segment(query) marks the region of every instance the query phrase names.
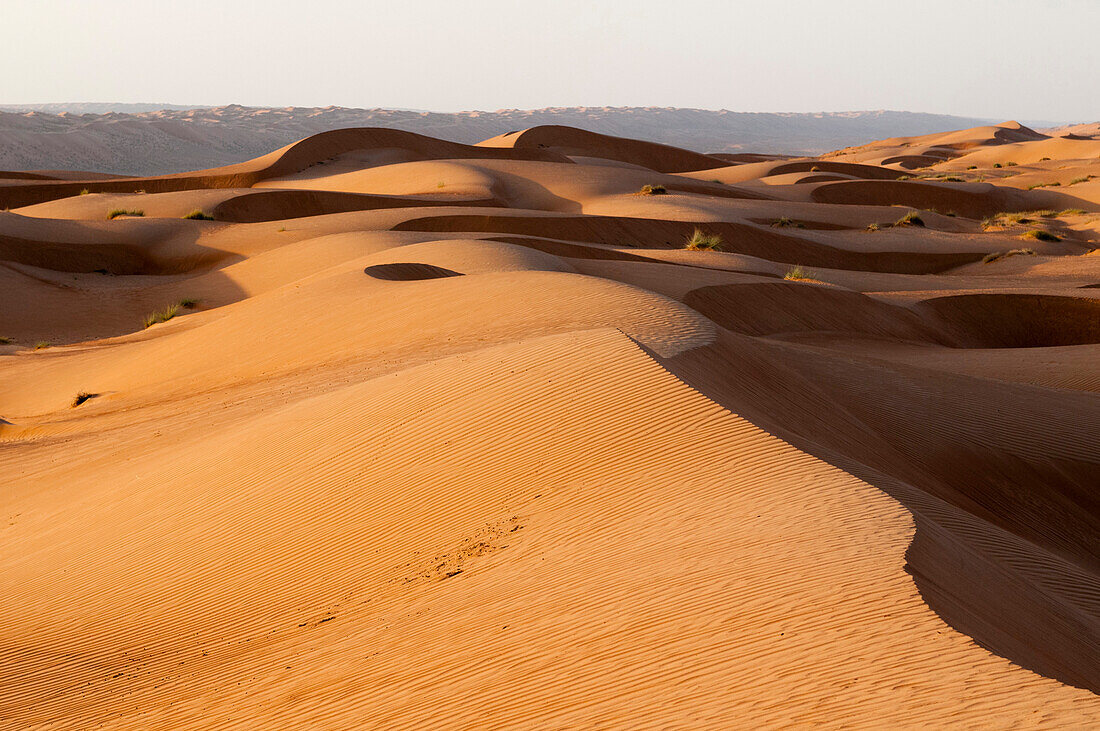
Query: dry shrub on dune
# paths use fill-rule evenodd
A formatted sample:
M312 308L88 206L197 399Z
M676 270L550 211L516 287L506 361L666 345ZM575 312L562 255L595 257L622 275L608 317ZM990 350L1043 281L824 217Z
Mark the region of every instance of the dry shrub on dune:
M144 211L139 209L133 209L129 210L125 209L113 209L107 213L107 219L112 220L118 217L126 216L139 217L144 217Z
M155 324L161 323L170 320L176 316L181 308L177 303L169 306L162 310L151 313L143 319L143 325L146 329Z
M707 234L697 227L691 236L687 241L684 248L688 250L699 251L721 251L721 247L722 239L720 235L714 234Z
M987 264L1014 256L1023 255L1033 256L1037 253L1033 250L1026 247L1021 249L1015 249L1003 252L994 252L987 255L982 259L982 264Z
M916 211L910 211L892 225L896 227L907 226L925 227L925 223Z
M1048 242L1053 242L1060 241L1059 237L1047 231L1040 229L1033 229L1022 234L1021 237Z
M799 281L820 282L815 272L800 265L796 265L788 270L784 275L784 280L793 281Z
M781 217L772 221L771 226L780 228L785 227L800 228L804 228L803 224L788 217Z

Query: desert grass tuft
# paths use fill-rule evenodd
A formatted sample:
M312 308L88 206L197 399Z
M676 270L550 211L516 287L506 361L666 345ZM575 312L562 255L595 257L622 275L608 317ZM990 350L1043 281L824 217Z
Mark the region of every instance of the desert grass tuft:
M784 280L793 281L807 281L816 282L820 281L816 276L815 272L800 265L796 265L788 270L784 275Z
M146 329L155 324L165 322L175 317L179 312L182 307L178 304L173 304L160 311L156 311L146 316L143 320L143 324Z
M720 235L704 233L701 229L696 228L691 236L685 244L684 248L688 250L699 251L721 251L721 247L722 239Z
M1026 255L1033 256L1037 254L1034 250L1027 248L1022 248L1020 249L1015 249L1003 252L994 252L986 255L982 260L982 264L988 264L1001 259L1019 255Z
M1047 187L1058 187L1061 185L1060 182L1054 181L1053 182L1039 183L1028 186L1028 190Z
M81 196L89 195L90 193L89 189L85 188L79 192L80 197Z
M121 216L127 216L144 217L144 211L139 209L125 210L127 209L113 209L107 213L107 219L112 220Z
M656 185L646 184L641 187L637 193L637 195L641 195L645 196L650 195L663 195L668 193L667 189L662 185Z
M881 229L878 223L872 223L867 226L865 230L869 232L875 232Z
M780 217L772 221L770 225L773 227L781 227L804 228L805 225L788 217Z
M1004 226L1014 224L1028 224L1035 223L1035 219L1040 218L1051 218L1066 214L1066 211L1059 212L1051 209L1044 209L1040 210L1015 212L1000 212L987 217L982 220L981 224L984 229L993 226Z
M1033 229L1021 235L1022 238L1033 239L1048 242L1053 242L1060 241L1059 237L1047 231L1040 229Z
M34 349L37 350L45 349L51 347L51 343L48 341L39 341L34 344Z
M0 345L9 345L15 343L14 339L8 337L0 336Z
M903 226L911 226L924 227L925 223L916 211L910 211L892 225L896 227Z
M71 408L76 408L88 400L97 397L98 394L81 391L75 395L71 403Z
M193 220L214 220L213 216L207 214L200 209L194 209L183 217L184 219Z

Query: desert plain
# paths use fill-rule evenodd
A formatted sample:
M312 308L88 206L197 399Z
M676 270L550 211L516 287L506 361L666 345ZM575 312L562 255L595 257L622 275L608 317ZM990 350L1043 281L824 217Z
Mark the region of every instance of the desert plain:
M387 128L325 131L243 164L151 178L57 171L0 171L0 729L480 728L1096 728L1100 723L1100 181L1100 129L1044 134L1012 122L920 137L894 138L813 157L702 153L560 126L538 126L467 145Z

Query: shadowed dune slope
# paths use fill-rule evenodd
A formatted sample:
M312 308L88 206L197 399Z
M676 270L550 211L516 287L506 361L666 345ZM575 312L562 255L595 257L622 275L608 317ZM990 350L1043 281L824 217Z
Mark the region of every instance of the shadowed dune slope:
M1038 159L1082 149L1009 123L790 160L748 153L719 157L549 125L467 146L395 130L353 129L322 133L238 166L144 179L10 174L0 188L0 286L0 729L513 728L1091 728L1100 726L1100 324L1100 206L1085 158ZM982 161L996 149L1021 158L1016 166ZM1026 190L1055 169L1068 184Z

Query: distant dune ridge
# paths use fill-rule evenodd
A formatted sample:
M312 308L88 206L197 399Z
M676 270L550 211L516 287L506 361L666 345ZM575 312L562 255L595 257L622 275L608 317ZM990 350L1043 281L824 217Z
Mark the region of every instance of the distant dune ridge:
M562 124L519 125L466 143L384 126L320 131L231 166L134 178L75 172L0 171L0 729L231 729L1100 728L1100 135L1043 133L1014 122L880 139L802 159L748 150L706 153ZM308 125L308 114L236 109L93 118L88 132L143 154L162 139L237 140L242 155L266 115ZM10 123L78 129L81 118L15 114ZM317 110L329 122L350 110Z
M985 124L986 120L940 115L885 111L807 114L785 113L746 113L670 108L617 108L603 107L447 113L333 107L317 108L256 108L244 107L147 109L152 105L119 105L125 112L100 113L107 104L42 105L47 112L0 112L0 170L90 170L136 175L157 174L224 165L251 159L314 133L346 127L385 127L401 129L468 144L511 131L542 125L566 125L610 135L649 140L702 152L771 152L789 154L813 154L887 137L933 133Z

